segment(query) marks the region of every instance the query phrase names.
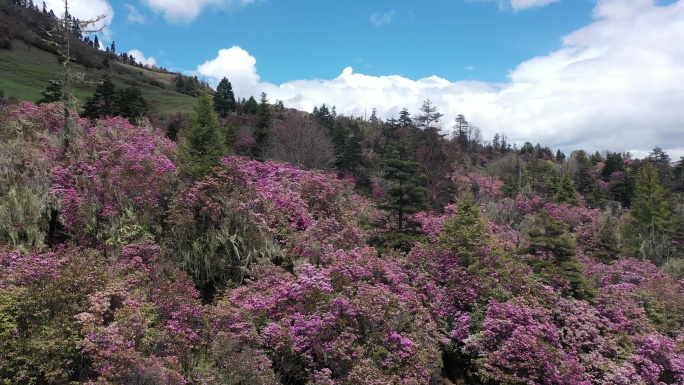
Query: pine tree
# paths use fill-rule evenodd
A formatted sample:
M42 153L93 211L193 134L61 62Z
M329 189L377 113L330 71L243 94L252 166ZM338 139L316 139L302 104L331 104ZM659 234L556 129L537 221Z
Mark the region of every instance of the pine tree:
M115 99L116 106L115 110L119 115L128 119L134 125L138 119L147 115L149 111L149 105L145 100L139 87L135 86L131 86L117 91L117 95Z
M468 146L468 134L469 124L464 115L460 114L455 118L454 131L455 136L456 134L456 141L462 150L467 150Z
M238 130L236 126L232 123L229 123L225 131L225 140L226 148L230 150L231 149L232 149L238 138Z
M500 140L500 136L497 132L494 137L492 142L492 146L495 151L499 151L501 146Z
M528 234L529 246L522 249L522 253L531 254L538 258L527 259L527 263L531 265L534 273L539 275L542 280L549 284L558 284L559 280L566 281L569 288L569 292L574 298L582 300L590 299L596 294L584 274L582 265L573 259L575 252L575 241L570 232L569 224L555 219L548 212L542 212L535 220L532 228Z
M41 93L42 97L36 104L49 103L54 103L62 100L62 87L61 82L57 81L51 80L43 93Z
M434 128L434 126L438 124L443 114L439 113L437 107L434 106L430 99L424 100L424 102L420 110L422 114L417 117L418 127L424 130L430 128Z
M220 82L217 87L216 91L213 98L214 102L214 107L216 111L220 116L225 117L231 112L235 112L236 105L235 98L231 83L224 77Z
M259 106L253 96L249 96L251 97L245 102L244 101L243 109L244 113L248 115L253 115L257 114Z
M673 177L674 181L673 182L675 191L680 192L684 192L684 156L682 156L673 169Z
M93 119L108 116L114 116L118 115L117 106L117 96L116 89L110 78L108 76L104 76L100 83L97 86L93 96L86 101L82 115L83 117L87 117Z
M404 107L400 112L399 118L398 121L399 127L407 129L411 128L413 125L413 121L408 110Z
M556 162L561 163L566 160L566 155L559 149L558 149L555 156Z
M555 197L555 201L559 203L565 203L574 206L578 204L578 200L576 195L574 182L572 178L567 174L563 174L558 183L556 189Z
M671 218L673 211L666 197L665 191L660 181L658 171L651 162L646 162L640 172L636 182L635 197L632 203L631 210L631 214L638 228L643 232L662 234L669 234L674 231L674 224Z
M575 159L577 163L577 170L575 176L575 184L578 190L581 194L586 195L591 191L591 186L590 163L589 158L584 150L580 150L574 153L570 156Z
M180 146L179 155L181 162L181 170L188 176L195 179L200 179L208 174L214 166L218 165L222 156L226 155L225 142L225 138L221 133L218 117L213 108L212 100L209 95L205 93L201 93L196 100L185 135L185 139Z
M264 152L266 144L270 135L270 126L271 122L270 107L268 103L267 94L262 92L257 114L254 131L254 144L252 148L251 154L254 159L260 160L264 160Z
M335 122L335 119L330 112L326 105L327 104L322 104L320 108L316 106L312 114L319 124L324 127L329 129L329 130L333 129L333 126Z
M462 262L467 266L471 265L477 252L481 250L486 244L487 226L487 221L483 218L480 207L475 201L472 192L469 192L463 200L458 203L456 214L447 220L440 235L440 242L457 253L460 257Z
M668 154L666 154L660 147L655 147L649 155L647 159L651 161L658 172L660 177L660 181L662 185L665 190L671 190L672 186L673 172L671 165L671 160Z
M396 219L397 229L400 232L404 230L407 216L414 213L418 212L426 207L426 178L420 171L420 164L412 159L411 148L406 141L401 141L394 142L388 152L388 157L382 163L383 177L391 184L387 191L388 200L380 207L393 213Z

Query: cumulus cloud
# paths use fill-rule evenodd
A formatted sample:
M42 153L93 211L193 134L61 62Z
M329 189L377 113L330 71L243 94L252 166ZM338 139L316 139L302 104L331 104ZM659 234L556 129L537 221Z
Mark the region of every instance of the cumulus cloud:
M126 9L128 13L127 17L127 21L131 23L144 24L148 21L147 20L146 16L139 11L136 7L130 4L124 4L124 8Z
M256 96L262 91L258 91L260 87L260 78L257 73L256 62L256 58L252 56L245 50L236 46L226 49L219 50L217 57L198 66L197 71L198 73L207 77L216 85L223 77L227 77L230 81L236 95L248 98L250 96Z
M111 23L114 17L114 10L107 0L69 0L69 13L73 15L81 21L94 20L101 16L105 17L88 29L97 30L102 29L103 34L109 39L111 36L111 31L107 28ZM63 0L44 0L48 9L52 9L56 15L64 15L64 4Z
M444 128L449 130L456 115L463 114L482 130L485 139L490 139L498 132L505 132L510 140L520 145L527 141L544 144L568 152L575 149L629 151L641 156L657 145L663 148L674 158L684 154L684 114L679 113L684 103L684 16L684 0L665 6L656 5L652 0L599 0L594 10L595 21L564 37L562 47L558 50L523 62L509 73L509 81L501 84L472 81L450 81L436 76L415 80L399 76L370 76L355 72L351 67L346 67L338 77L328 80L297 80L278 85L261 82L257 73L255 58L239 47L220 51L218 57L198 67L198 71L216 82L225 75L234 85L237 96L256 96L262 91L267 92L270 100L282 100L286 106L308 111L323 103L336 106L338 112L358 116L375 108L382 117L397 116L403 106L416 113L424 99L431 99L444 115Z
M375 13L371 15L369 19L372 24L379 27L385 25L390 25L392 22L395 15L395 11L391 11L383 14L379 13Z
M190 22L196 19L205 7L213 6L221 8L227 8L237 6L243 6L251 4L258 0L144 0L144 3L150 8L156 12L162 13L167 21L172 22Z
M145 56L140 50L134 49L128 52L128 54L134 58L138 62L144 64L142 65L156 66L157 62L155 58L151 56L149 57L145 57Z

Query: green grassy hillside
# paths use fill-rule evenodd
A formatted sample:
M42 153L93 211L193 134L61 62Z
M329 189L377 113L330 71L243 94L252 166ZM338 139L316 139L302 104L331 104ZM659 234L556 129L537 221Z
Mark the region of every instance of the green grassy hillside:
M55 55L25 44L19 40L13 40L13 50L0 50L0 90L4 91L5 97L14 97L23 101L35 101L39 100L49 81L58 77L62 68ZM119 63L112 60L108 72L118 87L136 86L140 87L146 100L151 104L153 115L169 115L178 111L188 112L192 103L192 97L174 92L174 75L161 73ZM93 93L98 81L105 75L105 70L87 69L81 65L73 64L75 71L84 74L84 82L75 85L74 94L82 105Z

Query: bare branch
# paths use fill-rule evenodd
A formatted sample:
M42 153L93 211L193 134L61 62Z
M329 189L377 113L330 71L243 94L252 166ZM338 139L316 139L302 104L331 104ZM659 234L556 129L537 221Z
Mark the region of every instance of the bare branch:
M332 168L336 160L334 146L327 130L311 119L295 114L291 114L283 120L273 125L271 138L267 144L266 154L268 158L289 163L295 166L307 169L315 169L324 170Z

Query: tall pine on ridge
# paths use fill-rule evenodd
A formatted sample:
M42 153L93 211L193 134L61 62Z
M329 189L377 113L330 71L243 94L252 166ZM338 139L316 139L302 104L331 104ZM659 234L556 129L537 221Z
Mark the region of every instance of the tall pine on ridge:
M214 166L218 165L222 156L226 155L225 139L221 132L218 117L214 110L212 101L208 94L203 92L198 97L195 103L185 135L185 139L181 144L179 152L183 173L194 179L200 179L208 174Z
M234 112L236 109L236 103L234 94L231 83L224 77L220 82L217 87L216 91L213 98L214 106L215 111L222 117L226 117L230 112Z

